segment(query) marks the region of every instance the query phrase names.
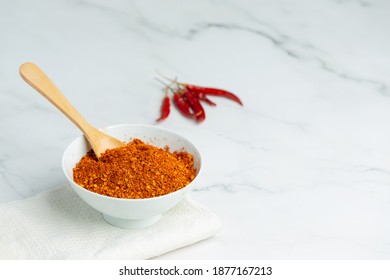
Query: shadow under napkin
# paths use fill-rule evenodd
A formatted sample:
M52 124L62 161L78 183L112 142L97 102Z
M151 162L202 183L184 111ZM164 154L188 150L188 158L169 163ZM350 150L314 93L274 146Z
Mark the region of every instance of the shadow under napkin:
M169 211L165 213L157 223L144 229L133 230L116 228L106 223L100 214L85 203L66 185L56 189L25 200L16 201L0 205L0 259L145 259L157 256L213 236L217 233L221 225L219 218L205 207L189 198L185 199Z

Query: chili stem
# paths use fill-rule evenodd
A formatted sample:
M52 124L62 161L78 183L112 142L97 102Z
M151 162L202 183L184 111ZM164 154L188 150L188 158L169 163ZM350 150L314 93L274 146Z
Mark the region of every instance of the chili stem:
M166 87L169 87L169 84L168 84L164 81L158 77L154 77L155 79L156 80L162 84Z
M158 75L165 79L169 81L185 87L187 85L183 83L177 81L177 77L175 77L175 79L168 78L168 77L164 75L156 69L157 70L155 70Z

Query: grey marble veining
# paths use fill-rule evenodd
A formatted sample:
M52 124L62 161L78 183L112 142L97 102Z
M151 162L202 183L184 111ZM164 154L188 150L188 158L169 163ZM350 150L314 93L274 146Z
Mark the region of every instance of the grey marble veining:
M68 143L81 133L66 118L22 81L18 74L19 64L31 60L43 68L80 112L96 127L119 123L138 123L155 124L162 96L160 84L154 80L155 70L191 83L226 88L238 94L244 102L244 108L225 99L214 98L217 108L206 107L207 121L198 125L182 117L173 109L169 119L157 125L177 131L196 142L204 156L205 167L198 189L192 194L196 199L216 212L223 222L223 230L214 238L160 257L183 259L388 259L390 255L390 53L389 19L390 2L384 0L258 1L211 0L207 1L132 1L74 0L38 1L17 0L0 2L0 203L26 198L53 188L65 182L60 163L62 154Z

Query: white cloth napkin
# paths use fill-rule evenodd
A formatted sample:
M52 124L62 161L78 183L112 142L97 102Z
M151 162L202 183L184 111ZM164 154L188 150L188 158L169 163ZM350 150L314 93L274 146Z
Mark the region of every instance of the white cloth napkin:
M0 259L148 259L213 236L217 233L221 225L218 217L203 206L188 197L162 216L157 223L147 228L134 230L116 228L106 223L100 214L85 203L66 185L56 189L25 200L16 201L0 205Z

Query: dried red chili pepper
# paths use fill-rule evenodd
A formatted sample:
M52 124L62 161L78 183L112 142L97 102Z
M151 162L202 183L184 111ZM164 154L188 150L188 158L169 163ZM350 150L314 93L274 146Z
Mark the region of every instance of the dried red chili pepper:
M185 96L191 109L192 109L194 114L195 114L197 122L201 122L204 121L205 117L205 112L203 108L203 107L199 101L198 96L193 92L188 90L184 92L184 96Z
M216 105L216 103L215 103L208 98L207 97L205 93L201 92L197 93L198 98L202 101L206 102L209 105L215 107Z
M201 103L201 101L205 102L211 106L216 106L216 104L208 98L209 95L213 96L217 96L224 97L236 102L242 106L243 104L239 97L231 92L222 89L206 87L198 86L191 84L187 84L179 82L175 79L175 80L170 79L161 74L162 73L157 72L160 76L172 83L168 85L163 81L158 78L156 78L166 86L166 91L171 90L173 94L173 101L178 109L184 116L192 118L196 118L196 122L202 122L205 118L205 112ZM171 85L175 85L177 89L173 90L171 87Z
M225 90L220 89L216 88L202 87L189 84L183 84L187 89L196 93L204 93L205 95L209 95L225 97L234 101L243 106L243 104L239 97L232 93Z
M166 91L165 96L162 103L161 108L161 114L159 118L155 121L161 121L165 119L169 116L170 112L170 101L168 93L168 91Z
M173 97L173 101L176 106L183 115L187 117L191 118L195 117L195 114L191 113L189 104L183 95L183 94L176 92L174 92Z

